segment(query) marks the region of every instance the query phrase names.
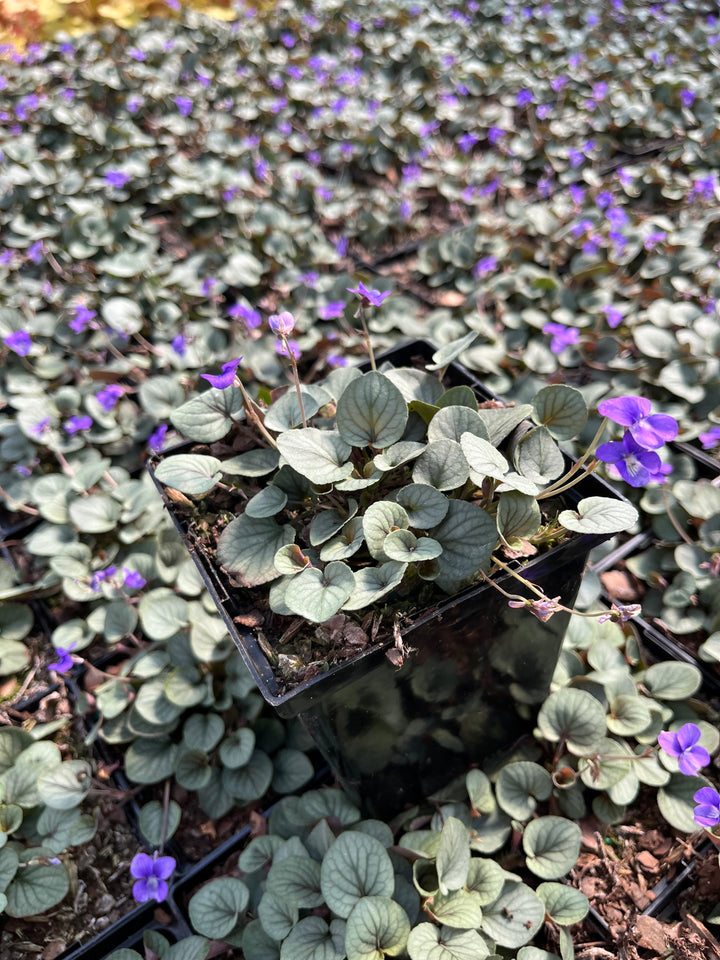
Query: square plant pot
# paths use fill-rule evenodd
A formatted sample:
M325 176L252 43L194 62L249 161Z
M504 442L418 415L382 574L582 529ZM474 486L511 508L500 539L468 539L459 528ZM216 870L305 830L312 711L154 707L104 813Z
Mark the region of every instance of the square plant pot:
M288 691L282 688L256 634L239 623L249 599L207 553L154 473L158 461L149 464L154 480L221 616L266 701L284 718L299 717L345 789L371 815L386 818L415 803L532 729L536 707L547 695L570 615L559 612L543 623L524 610L511 609L505 596L486 583L477 584L424 610L395 638L390 638ZM575 534L522 566L522 574L550 597L561 596L565 606L573 606L590 551L610 534ZM377 358L394 366L417 367L431 360L435 348L427 341L416 341ZM563 495L569 508L588 496L625 499L600 479L590 474ZM480 401L498 400L459 364L451 363L444 379L451 386L470 386ZM517 582L508 574L495 579L504 590L516 593ZM166 457L198 446L189 442L164 453Z

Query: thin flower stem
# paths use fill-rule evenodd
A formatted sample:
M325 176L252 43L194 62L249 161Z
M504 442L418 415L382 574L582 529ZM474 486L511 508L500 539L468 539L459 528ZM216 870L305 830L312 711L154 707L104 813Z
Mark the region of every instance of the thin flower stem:
M684 542L692 546L693 542L683 530L677 521L671 510L669 500L667 489L663 486L662 494L664 503L667 513L668 518L676 531Z
M562 487L566 489L565 485L569 479L581 469L587 459L594 455L596 446L602 435L608 422L608 418L604 417L599 428L584 454L576 461L567 473L541 492L537 499L545 498L559 491L558 488Z
M492 561L505 572L517 580L539 597L546 600L545 594L529 581L523 577L508 565L493 555Z
M294 382L298 400L302 421L304 429L308 427L301 393L301 386L297 367L297 363L286 336L282 336L282 340L290 360Z
M161 856L165 846L168 823L170 792L170 780L166 779L164 786L163 797L163 811L161 827L161 833L159 849L159 852Z
M371 370L376 371L377 369L374 353L370 336L365 319L363 304L361 303L355 316L360 319L362 327L363 335L368 352L371 368Z
M0 493L8 502L8 510L22 512L35 516L39 515L39 511L31 507L26 506L15 501L13 499L1 486L0 489Z
M555 496L565 492L587 477L587 475L595 471L601 462L597 460L593 460L587 467L583 473L576 476L570 480L571 473L570 470L563 480L569 481L560 486L556 486L540 492L536 497L537 500L544 499L550 496Z
M275 440L266 429L255 408L256 406L247 393L239 377L235 377L234 384L238 386L241 391L247 416L256 426L273 448L278 448Z

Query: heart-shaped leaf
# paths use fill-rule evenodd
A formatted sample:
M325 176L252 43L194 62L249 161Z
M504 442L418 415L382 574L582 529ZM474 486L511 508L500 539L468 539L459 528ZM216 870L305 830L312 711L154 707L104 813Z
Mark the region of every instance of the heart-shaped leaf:
M213 880L201 887L190 899L188 906L189 917L193 927L198 933L211 939L222 939L236 929L248 905L250 893L247 886L239 879L227 877Z
M522 475L538 484L545 484L561 476L565 467L564 457L557 444L546 427L539 427L531 431L522 438L516 448L514 455L514 462L517 469Z
M426 484L440 491L456 489L465 483L469 475L469 469L459 443L449 438L444 438L428 444L423 452L415 462L412 474L413 483Z
M215 457L195 454L177 454L162 460L158 465L155 471L155 477L164 484L183 493L194 495L204 494L211 490L221 478L222 462Z
M411 483L399 490L396 501L406 510L410 527L425 530L438 525L443 520L447 513L449 502L448 498L438 490L426 483Z
M392 531L386 538L383 545L383 551L390 559L406 563L413 562L419 562L435 558L442 553L442 548L438 542L428 537L417 538L411 531L404 529Z
M629 531L637 521L639 515L635 507L628 503L604 497L590 497L580 501L574 510L561 511L558 517L559 522L567 529L580 533L597 534L612 533L622 531Z
M535 422L546 427L552 435L561 440L569 439L579 434L587 422L588 412L582 393L575 388L560 384L555 384L542 388L533 399L533 418Z
M535 811L538 800L545 800L550 796L553 787L550 775L541 765L528 761L517 761L507 765L500 770L496 785L497 802L507 814L519 821L528 820Z
M481 929L499 946L516 949L531 941L542 925L545 915L545 907L543 901L525 884L507 880L498 899L484 910Z
M345 948L348 960L384 960L384 956L399 956L405 948L410 930L410 923L404 910L387 896L366 896L357 902L347 920L345 936Z
M337 402L336 427L341 437L350 445L358 447L372 446L379 449L391 446L403 436L408 416L407 403L399 389L383 374L376 371L371 371L350 382Z
M465 406L446 406L438 411L429 424L427 436L430 443L447 438L459 443L463 433L467 432L475 436L489 440L487 428L477 412Z
M401 582L408 565L397 561L388 561L378 566L362 568L355 573L355 585L352 593L342 608L346 610L354 610L361 609L375 602L383 596L396 588Z
M375 837L352 831L341 834L327 852L322 862L321 877L322 894L329 908L340 917L347 918L357 903L367 897L391 897L394 887L394 872L391 860L383 845Z
M552 742L565 741L569 751L577 756L592 752L597 748L604 738L606 729L605 713L601 704L588 692L572 688L563 688L551 694L539 709L537 724L542 736Z
M554 922L562 926L569 926L582 921L589 911L589 902L586 896L570 885L552 882L540 883L535 892L544 903L547 914Z
M282 456L291 467L314 484L325 485L348 478L353 470L353 464L348 461L352 448L339 434L331 431L309 427L285 432L279 435L276 442Z
M274 565L274 558L279 548L294 541L294 530L289 524L281 527L271 518L254 518L243 515L230 522L222 533L217 543L217 559L226 570L242 580L248 586L257 586L277 578L279 574Z
M170 417L173 426L182 434L190 439L207 443L222 439L228 433L234 422L240 419L243 412L243 397L239 388L232 386L225 389L212 388L180 406Z
M440 573L436 579L439 586L448 593L455 593L458 587L475 575L481 569L486 569L489 565L493 550L497 542L497 530L494 520L476 504L459 500L449 500L447 516L440 524L429 531L433 539L440 543L443 553L434 561L439 565Z
M312 567L303 571L292 579L285 590L285 603L294 613L316 623L322 623L339 611L350 597L355 587L355 577L351 569L342 561L334 561L327 564L323 570Z
M527 865L532 872L544 879L556 879L563 876L571 870L577 861L580 851L582 832L577 824L562 817L544 816L529 822L523 833L523 848L525 852Z

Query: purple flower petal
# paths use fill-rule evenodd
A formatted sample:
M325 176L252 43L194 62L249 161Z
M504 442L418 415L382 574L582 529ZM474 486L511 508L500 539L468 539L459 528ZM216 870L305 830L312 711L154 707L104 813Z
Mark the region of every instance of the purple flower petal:
M668 731L663 731L658 734L658 742L661 748L671 757L678 757L682 751L678 745L676 734Z
M693 723L687 723L679 728L676 735L679 748L683 751L685 751L697 744L701 737L701 732L698 726Z
M605 400L598 405L598 411L602 416L607 417L619 425L628 426L636 422L649 414L651 410L651 402L645 398L627 396Z
M217 375L201 374L201 377L205 379L214 387L218 389L225 389L231 385L235 378L235 373L243 357L229 361L223 365L221 374Z
M154 862L152 857L145 853L140 852L136 855L131 862L130 869L131 876L143 879L150 878L153 874L153 866Z
M679 425L672 416L660 414L654 414L641 420L630 426L630 431L637 442L644 447L654 449L675 438L679 431Z
M172 857L166 856L164 857L158 857L154 862L154 875L161 880L165 880L169 878L175 869L176 865L176 860Z
M710 763L710 756L707 750L699 745L695 745L684 751L678 759L679 768L681 773L688 776L696 776L700 769Z

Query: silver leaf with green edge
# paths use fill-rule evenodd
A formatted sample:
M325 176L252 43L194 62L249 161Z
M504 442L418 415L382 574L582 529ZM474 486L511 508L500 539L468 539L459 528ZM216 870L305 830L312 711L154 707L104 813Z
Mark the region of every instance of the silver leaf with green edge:
M263 796L271 784L273 773L273 766L268 754L256 748L245 766L237 768L226 768L222 770L221 780L224 790L233 798L248 803Z
M445 894L437 893L425 903L425 910L438 922L454 929L474 929L480 926L483 916L483 911L478 898L474 892L462 889L458 889Z
M565 459L559 447L546 427L537 427L526 434L518 443L513 456L514 463L518 471L524 476L538 484L546 484L561 476L565 468Z
M264 424L267 429L278 433L289 430L302 424L303 420L296 389L290 388L285 394L273 403L264 415ZM304 413L307 421L314 416L321 408L331 401L331 395L321 387L316 385L302 385L301 391Z
M329 484L349 477L353 469L353 464L347 461L353 448L337 433L308 427L285 432L277 437L277 446L284 460L299 473L315 484Z
M236 456L222 461L222 473L232 476L257 477L269 474L278 466L280 457L279 452L274 449L265 449L260 448L247 451Z
M175 801L170 799L166 814L162 804L156 800L145 803L140 809L138 821L141 832L150 845L157 848L161 847L164 841L171 839L180 824L181 816L181 806Z
M38 778L37 789L41 802L54 809L65 810L78 806L86 796L91 784L92 771L89 763L83 760L74 760L70 759L56 766Z
M68 873L63 865L30 864L20 868L5 891L7 898L5 912L9 917L20 918L34 916L44 913L62 901L70 890Z
M433 487L423 483L411 483L399 490L397 496L397 502L405 509L410 527L425 530L438 525L446 516L449 504L448 498L442 493Z
M256 519L243 515L231 521L221 534L217 546L217 560L224 568L238 578L247 586L257 586L276 579L279 575L274 565L274 556L281 547L294 541L295 531L290 525L280 526L271 518Z
M531 941L542 925L545 917L545 907L543 901L526 884L515 881L506 881L498 898L490 905L484 909L481 928L498 946L516 949Z
M192 440L208 443L223 439L227 434L234 423L244 417L243 408L243 397L239 388L232 386L225 389L212 388L186 402L169 416L174 427L184 436Z
M408 417L407 403L399 389L384 375L376 371L371 371L350 382L337 402L336 427L341 437L349 444L356 447L372 446L378 449L388 447L399 441L404 432Z
M398 956L404 951L410 931L410 923L403 909L387 896L365 896L357 902L347 920L345 935L345 949L348 960L382 960L386 956Z
M555 384L542 388L532 400L533 412L532 416L535 422L546 427L553 436L561 440L570 439L581 432L587 421L588 413L587 406L581 392L575 388L560 384Z
M389 471L416 458L422 453L425 448L426 444L416 441L401 441L391 445L375 455L373 462L377 469L383 471Z
M462 486L467 481L469 474L469 469L459 443L451 439L445 438L428 444L422 454L415 460L412 473L412 479L414 483L424 483L440 491L450 491Z
M564 688L551 694L542 705L538 714L537 723L541 736L552 742L564 741L570 753L580 756L596 749L602 741L606 731L605 712L600 702L588 692L572 688Z
M355 577L351 569L343 561L331 561L322 570L315 567L307 568L291 579L285 591L284 600L288 608L294 613L316 623L323 623L339 611L352 594L355 586Z
M247 501L244 514L249 517L262 519L262 518L275 516L278 513L285 507L288 497L286 493L278 487L272 484L268 484L265 488L257 493Z
M464 432L486 440L489 439L487 427L476 411L464 406L447 406L440 409L432 419L428 427L427 438L430 443L439 441L443 439L450 439L459 443Z
M414 562L421 562L426 560L433 559L442 553L442 548L438 542L428 537L417 538L410 530L401 529L390 532L383 543L383 551L389 559L405 563Z
M349 499L345 510L341 511L337 509L322 510L318 513L310 524L309 537L311 545L318 546L332 537L342 529L348 521L354 517L358 509L357 501Z
M565 510L560 512L558 520L566 529L580 533L598 534L613 533L621 531L629 531L637 521L639 514L635 507L628 503L604 497L592 497L581 500L573 510Z
M468 771L465 778L465 784L474 817L485 813L490 813L495 809L496 803L491 782L487 775L481 770L475 768Z
M355 516L345 524L339 534L326 542L320 552L320 559L324 562L347 559L355 554L362 546L364 542L363 523L363 518Z
M496 517L498 530L504 540L509 542L517 538L530 538L539 530L542 520L540 509L538 503L532 496L516 491L509 491L501 494L499 498Z
M324 857L321 872L321 888L324 899L330 909L340 917L347 918L358 901L365 897L391 897L394 886L394 872L391 860L383 845L372 836L354 832L348 832L340 835Z
M143 630L151 640L166 640L189 623L189 609L187 601L178 595L168 587L159 587L144 594L138 607L138 612Z
M478 331L471 331L459 339L445 344L433 353L432 358L432 362L425 365L425 369L432 371L440 370L448 366L451 362L455 360L467 349L471 346L478 336Z
M383 546L387 535L397 529L407 529L409 525L409 518L403 507L392 501L385 500L370 504L363 515L363 531L365 542L370 553L377 560L385 561L391 559L384 553Z
M312 779L314 772L313 765L307 756L299 750L288 748L283 748L275 753L273 757L273 771L272 788L278 793L291 793L299 789Z
M355 582L353 591L348 599L343 605L342 610L354 610L361 609L376 601L396 588L401 582L407 567L406 563L391 560L374 567L366 567L359 570L354 574Z
M188 906L188 911L191 923L196 932L212 939L221 939L236 929L248 905L250 896L248 888L242 881L234 878L222 878L208 882L191 897Z
M499 772L495 790L497 802L507 814L517 820L522 821L530 819L536 809L538 800L546 800L552 792L553 787L551 775L541 765L528 761L517 761L504 766Z
M488 568L497 539L497 528L494 520L479 505L459 500L450 500L447 513L442 522L428 531L431 537L441 544L443 553L435 560L441 571L436 579L439 587L448 593L453 593L480 570Z
M257 915L266 934L276 941L281 941L290 934L299 919L299 910L296 905L276 896L271 890L265 890L257 906Z
M337 919L331 920L329 924L321 917L311 916L303 919L294 927L281 946L280 960L345 960L345 941L346 925L344 921Z
M643 676L643 682L653 697L659 700L668 700L673 701L686 699L696 693L702 682L702 675L698 667L694 665L677 661L665 661L649 666Z
M582 833L580 827L575 823L562 817L544 816L530 822L525 828L523 834L523 848L525 852L527 866L534 873L544 879L556 879L565 875L573 868L579 856Z
M321 891L321 864L307 856L291 855L283 859L274 861L267 878L267 890L280 900L282 900L299 909L313 909L322 905L325 897Z
M221 461L215 457L196 454L178 454L167 457L159 463L155 471L155 478L165 485L189 495L202 495L212 490L221 478L223 465Z
M440 928L430 923L423 923L411 929L406 948L411 960L482 960L490 954L488 946L476 930L454 930L450 928Z
M494 902L501 893L506 877L505 871L498 863L491 859L483 857L473 857L470 861L465 887L474 894L481 907Z
M467 878L470 861L469 834L468 828L457 818L449 817L445 822L441 833L440 844L436 859L436 866L440 891L444 894L457 890L464 886Z
M250 921L244 929L242 938L243 960L280 960L280 944L265 933L259 920Z

